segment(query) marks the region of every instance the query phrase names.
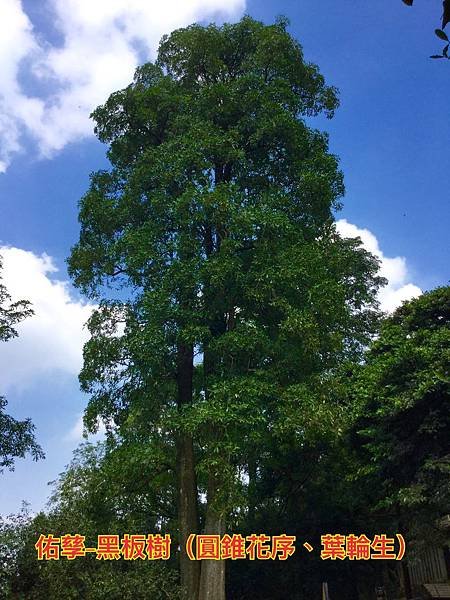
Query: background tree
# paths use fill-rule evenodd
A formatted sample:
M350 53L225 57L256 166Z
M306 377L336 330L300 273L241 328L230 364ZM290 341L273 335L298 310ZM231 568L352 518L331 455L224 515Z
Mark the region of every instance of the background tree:
M187 534L199 532L199 518L206 533L223 533L238 510L252 510L250 499L261 460L276 444L302 443L317 423L313 415L325 414L329 375L345 360L358 357L373 331L376 318L377 263L355 240L342 240L334 229L332 211L338 208L343 185L336 158L328 152L327 135L309 128L302 118L324 112L331 116L337 105L336 90L326 86L316 66L305 63L300 45L287 33L284 19L269 27L247 17L234 25L183 28L162 39L156 63L139 68L131 85L113 95L93 113L98 137L109 145L110 171L96 172L80 205L81 241L73 248L68 266L76 284L101 302L89 323L91 338L85 348L81 385L91 396L85 420L94 429L100 416L123 443L141 443L149 456L148 481L160 472L153 455L177 474L179 541L183 549ZM225 561L203 561L201 567L180 553L182 586L189 599L225 598ZM198 491L207 492L207 504L199 502Z
M155 499L156 489L134 479L137 455L127 455L123 447L118 457L113 450L105 456L105 443L93 445L85 443L77 449L71 462L53 485L53 492L46 511L32 517L25 508L19 515L11 515L6 519L0 518L0 593L2 598L25 598L29 600L43 600L49 598L99 600L114 598L134 599L179 600L178 576L173 561L130 561L110 562L96 559L93 555L71 561L64 559L57 561L36 561L35 543L41 533L51 533L56 536L81 532L86 538L86 546L96 546L98 533L139 534L159 531L158 520L173 518L173 508L167 516L162 498Z
M0 474L4 467L12 469L15 458L23 458L29 452L35 460L45 457L42 450L35 440L33 432L34 427L29 419L18 421L4 412L7 402L5 398L0 395ZM0 341L7 341L18 335L14 326L33 313L29 302L23 300L12 302L8 292L2 281L1 274L2 264L0 258Z
M450 287L440 287L404 304L383 323L380 336L368 353L365 365L356 369L352 389L358 400L353 406L359 405L359 415L353 427L353 443L357 446L359 464L358 483L372 499L370 504L380 519L384 518L406 533L418 552L430 543L436 545L449 543L448 530L440 526L441 519L450 512L450 393L449 368L450 360Z
M310 436L301 443L274 446L259 468L253 497L255 508L252 518L247 512L240 516L236 530L246 533L263 530L272 533L287 531L320 546L319 532L338 531L346 534L362 530L370 537L382 531L392 536L399 532L407 537L409 559L413 558L431 546L444 546L449 543L448 515L450 504L450 397L449 393L450 315L450 287L435 289L405 304L383 321L379 337L370 346L362 362L349 362L333 374L327 403L329 418L323 412L318 418L321 426L309 427ZM295 589L294 598L314 597L322 581L329 581L331 597L344 600L371 598L375 587L383 585L392 597L398 597L402 585L398 571L376 561L354 564L328 564L313 555L306 555L299 550L281 569L275 564L233 565L229 587L232 598L282 599L286 589Z

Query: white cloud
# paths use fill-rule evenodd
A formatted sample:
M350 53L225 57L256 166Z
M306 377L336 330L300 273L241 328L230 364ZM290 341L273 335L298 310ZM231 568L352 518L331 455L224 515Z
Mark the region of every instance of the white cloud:
M76 421L73 426L69 431L64 437L64 441L72 443L80 443L85 439L83 434L84 432L83 415L81 412L78 416ZM98 430L95 434L89 436L90 441L97 441L104 438L106 433L106 428L103 422L100 422Z
M408 281L409 275L405 257L388 257L384 255L374 234L367 229L360 228L344 219L339 219L336 224L337 230L341 236L349 238L360 237L364 248L376 256L381 261L380 268L380 275L386 278L388 283L379 293L380 306L383 311L391 312L397 308L403 301L411 299L420 295L422 291L419 287Z
M144 0L49 0L47 4L54 18L54 25L63 38L62 46L54 46L47 40L38 39L24 10L20 0L0 0L0 71L2 75L0 88L0 172L5 170L13 154L21 150L21 133L31 135L37 142L41 155L50 156L70 142L82 139L92 134L93 126L89 119L90 112L98 105L104 102L110 93L127 85L131 80L135 68L140 62L154 58L159 39L164 33L199 20L217 17L231 19L235 18L245 10L245 0L167 0L163 2ZM26 94L18 79L21 68L27 75L36 77L50 91L34 98Z
M38 51L38 46L33 35L31 23L23 11L19 0L1 0L0 5L0 71L1 75L0 94L0 172L4 172L9 162L11 154L20 151L20 132L22 125L25 121L32 122L40 117L42 113L42 102L37 99L30 98L22 93L18 79L20 65L25 58L36 58Z
M71 295L68 282L52 279L57 270L50 257L45 254L38 256L31 252L12 247L0 247L3 264L2 275L4 283L13 300L25 299L31 302L35 314L22 322L17 328L19 336L6 343L0 344L0 389L2 393L13 386L20 389L26 388L37 377L62 372L76 376L82 367L82 348L89 335L84 325L92 312L93 306L75 299Z

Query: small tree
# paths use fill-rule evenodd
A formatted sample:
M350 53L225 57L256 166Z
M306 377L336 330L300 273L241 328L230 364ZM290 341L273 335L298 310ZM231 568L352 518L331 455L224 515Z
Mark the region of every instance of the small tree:
M0 396L0 473L4 467L13 469L14 458L23 458L29 452L37 460L44 457L42 450L36 443L33 433L34 427L29 419L18 421L4 412L7 402L5 398ZM14 326L25 318L33 314L30 303L26 301L11 302L11 297L3 283L0 276L0 341L6 341L18 335ZM3 265L0 260L0 272Z

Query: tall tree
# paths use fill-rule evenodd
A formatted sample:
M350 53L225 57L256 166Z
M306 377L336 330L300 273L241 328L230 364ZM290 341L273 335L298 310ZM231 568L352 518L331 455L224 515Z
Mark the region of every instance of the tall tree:
M5 398L0 395L0 473L4 467L12 469L15 458L23 458L29 452L35 460L44 457L42 450L35 440L33 432L34 427L29 419L20 422L4 412L7 402ZM14 326L33 313L29 302L24 300L12 302L11 297L3 283L0 274L0 341L7 341L18 335ZM0 259L0 273L2 268L2 263Z
M101 301L90 321L91 338L85 348L81 385L91 396L84 420L94 429L100 416L124 440L139 440L154 456L176 457L181 580L187 599L225 599L225 561L191 562L183 552L187 534L199 532L199 514L205 532L223 534L231 514L240 506L248 509L256 463L276 440L300 440L323 404L324 395L313 393L343 359L357 355L368 340L376 316L377 262L354 241L340 239L335 230L332 215L344 190L336 158L328 152L327 135L308 127L303 119L324 112L330 117L338 104L335 90L326 85L316 66L305 62L300 45L287 33L284 19L269 27L246 16L238 24L179 29L161 40L157 61L138 68L132 85L111 95L107 102L93 113L98 138L109 145L110 170L92 174L90 188L80 203L81 238L70 254L69 269L77 286ZM199 501L198 490L207 493L207 506Z

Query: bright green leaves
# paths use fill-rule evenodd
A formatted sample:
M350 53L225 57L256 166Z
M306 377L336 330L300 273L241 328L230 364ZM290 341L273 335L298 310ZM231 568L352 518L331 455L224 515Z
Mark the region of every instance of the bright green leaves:
M218 83L225 83L235 96L237 102L240 96L235 94L240 91L244 92L244 102L240 114L246 109L245 90L252 90L251 81L258 82L258 87L273 94L284 88L284 98L287 106L296 113L309 114L316 114L324 109L331 114L337 106L336 91L324 85L324 81L315 66L304 64L301 46L286 32L286 23L280 21L276 25L266 26L246 16L238 24L226 24L220 28L214 25L206 27L195 25L174 32L169 36L163 37L158 56L158 63L174 79L179 80L185 89L206 88Z

